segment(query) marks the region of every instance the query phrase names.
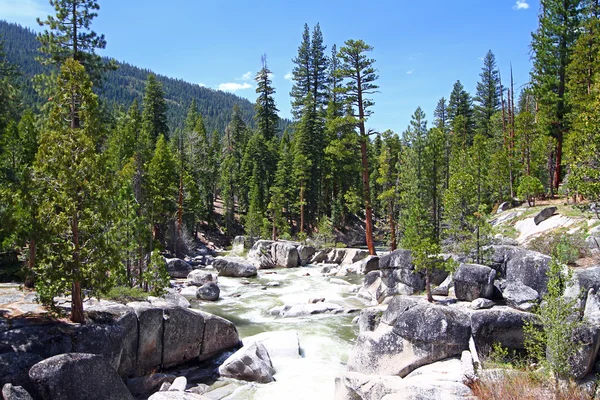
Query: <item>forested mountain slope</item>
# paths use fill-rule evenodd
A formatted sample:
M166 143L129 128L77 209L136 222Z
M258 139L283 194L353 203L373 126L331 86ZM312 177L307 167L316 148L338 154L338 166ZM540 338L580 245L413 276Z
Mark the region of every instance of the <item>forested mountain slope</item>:
M182 126L190 103L195 98L200 113L203 115L206 128L210 132L216 129L222 133L230 120L234 104L238 104L245 122L253 127L254 104L247 100L233 94L211 89L177 79L156 75L165 90L165 96L168 106L168 121L172 130ZM22 75L19 80L21 84L24 100L27 105L41 105L41 99L34 89L31 78L35 75L43 72L45 67L41 66L35 59L38 53L39 44L33 31L16 24L0 20L0 36L5 43L5 49L8 61L17 65ZM133 66L124 62L118 62L119 69L106 73L100 94L101 98L110 104L122 105L127 109L136 98L141 103L147 75L152 71ZM288 120L282 120L282 128L290 124Z

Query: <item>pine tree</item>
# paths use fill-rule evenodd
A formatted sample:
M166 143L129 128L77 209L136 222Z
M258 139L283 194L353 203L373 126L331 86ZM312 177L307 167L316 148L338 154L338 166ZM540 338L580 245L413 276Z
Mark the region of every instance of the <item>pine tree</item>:
M176 163L172 154L162 133L158 138L153 156L148 166L148 195L153 233L153 238L159 242L162 246L166 246L166 230L168 221L172 220L177 209L176 200L178 191L176 181L173 179L178 176Z
M341 90L350 105L354 107L355 126L359 129L360 137L361 157L363 170L362 175L365 211L366 241L370 254L376 255L373 240L373 230L371 196L369 182L369 172L367 148L368 134L364 123L372 113L370 107L375 103L366 97L374 93L378 87L374 82L379 78L373 65L375 60L367 58L366 54L374 49L361 40L347 40L339 52L340 68L337 72L337 76L345 78L345 83Z
M435 109L434 114L435 125L444 135L444 148L443 167L445 180L444 185L444 189L448 189L450 174L450 165L451 143L449 122L447 106L445 98L441 98L438 102Z
M292 60L295 65L292 71L292 75L294 84L290 93L292 100L292 113L295 119L299 120L301 116L300 111L303 107L304 101L307 94L313 92L311 84L312 84L311 67L312 62L311 57L311 49L310 32L308 24L305 23L302 37L302 41L298 49L298 55Z
M313 155L312 140L315 128L314 123L316 116L314 111L314 98L310 92L306 97L302 114L302 118L299 122L294 137L292 152L293 158L292 172L296 183L297 193L299 193L298 204L300 215L298 226L301 233L306 232L306 217L305 213L306 209L308 193L307 187L309 186L311 177L312 166L315 161L311 156Z
M239 209L244 208L248 203L248 193L242 172L242 165L248 138L247 127L241 117L241 111L237 105L233 107L232 119L226 128L223 140L223 160L221 166L219 181L219 185L224 204L225 212L225 228L229 235L232 231L235 217L235 202L237 197Z
M563 141L569 130L568 122L566 118L569 111L567 84L567 67L571 61L574 44L580 33L580 23L583 0L541 0L538 30L532 34L533 70L531 74L533 89L539 108L539 119L542 131L554 139L556 143L551 159L552 171L551 193L558 187L562 179L562 163Z
M40 199L38 215L39 225L43 228L48 239L41 245L36 270L38 277L36 284L41 300L50 304L55 295L71 291L72 296L71 319L75 322L84 323L82 296L82 287L96 291L105 290L111 284L108 271L119 266L113 241L106 239L110 234L109 186L105 180L108 174L103 170L99 155L95 153L93 125L98 108L96 95L92 91L92 85L83 67L76 60L67 60L62 67L57 86L58 90L52 101L53 105L48 128L42 132L35 164L35 179L40 189ZM68 106L73 95L77 96L81 103L78 115L81 127L66 126L64 118L73 112Z
M142 122L142 130L146 138L150 139L151 149L153 148L159 136L162 135L167 139L169 138L169 128L167 122L167 106L162 85L157 79L154 74L148 74L143 101Z
M256 113L255 118L258 129L267 141L277 136L278 130L279 118L277 114L278 110L273 97L275 90L272 86L271 76L271 72L268 67L265 54L261 57L262 67L256 77L257 87L256 92L259 96L257 99L255 109Z
M120 111L117 112L117 117L116 126L109 134L107 142L107 149L106 149L109 166L115 172L120 171L133 155L135 151L141 127L141 117L136 99L127 113Z
M447 110L448 120L449 120L454 131L459 130L465 135L466 143L470 145L472 142L474 128L473 113L472 100L468 92L465 91L463 86L459 80L454 85L450 97ZM457 124L458 117L462 117L460 124Z
M584 31L575 44L571 62L567 70L569 77L567 87L569 91L572 107L569 117L572 129L571 134L565 139L565 158L569 165L568 186L575 192L593 201L600 201L600 166L598 162L598 152L600 148L600 136L597 131L600 124L598 113L600 106L600 69L598 65L600 58L600 8L596 1L591 1L586 9L587 19L584 25Z
M327 74L328 66L328 60L325 54L326 47L323 43L323 38L319 23L317 23L313 30L312 36L310 56L311 87L314 100L314 107L315 111L322 107L326 106L328 102L327 93L327 82L328 78Z
M396 216L399 179L400 158L401 146L400 141L396 134L388 130L383 133L383 145L379 157L379 173L378 184L381 185L382 190L378 197L382 204L382 208L386 209L389 228L390 230L390 250L395 251L397 246L396 229Z
M48 16L46 20L37 19L39 26L48 26L49 29L38 35L38 40L41 44L40 51L48 56L39 58L42 64L59 66L65 63L67 59L72 58L84 66L93 83L97 84L104 71L116 69L116 65L113 61L105 63L99 55L95 54L95 49L104 49L106 45L105 35L98 35L90 29L91 21L98 16L97 12L100 8L96 0L50 0L50 4L55 10L55 16Z
M484 59L484 63L480 76L480 80L477 84L477 91L474 100L478 103L475 107L475 118L478 132L489 138L492 134L491 121L492 116L500 109L500 79L495 57L490 49Z
M276 240L279 235L286 234L290 236L292 203L290 202L294 197L293 164L293 149L287 129L283 134L280 144L279 155L279 160L275 177L274 184L271 188L271 193L269 209L271 213L272 221L272 240Z

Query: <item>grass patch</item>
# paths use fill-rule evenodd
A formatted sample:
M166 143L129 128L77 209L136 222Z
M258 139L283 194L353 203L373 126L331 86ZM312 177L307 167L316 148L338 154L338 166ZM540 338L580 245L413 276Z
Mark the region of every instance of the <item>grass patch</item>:
M140 288L136 287L132 288L127 286L118 286L114 287L106 293L104 293L104 297L109 300L110 300L125 304L129 302L138 301L143 301L147 300L148 294Z
M502 371L492 376L486 376L470 385L474 395L481 400L536 400L543 399L566 400L586 400L591 398L589 393L588 393L573 383L570 384L561 382L557 385L554 380L539 373L532 372L512 371Z
M585 235L582 230L581 230L569 235L565 229L559 229L547 233L531 240L527 246L529 249L534 250L547 255L551 255L555 249L560 250L565 258L564 262L568 264L574 263L577 259L585 257L589 255L589 249L585 241Z

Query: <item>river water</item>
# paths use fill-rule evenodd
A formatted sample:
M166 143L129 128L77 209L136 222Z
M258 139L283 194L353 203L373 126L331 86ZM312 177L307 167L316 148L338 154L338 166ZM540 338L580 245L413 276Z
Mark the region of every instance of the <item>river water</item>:
M218 282L221 289L221 298L216 302L194 302L193 307L221 316L233 322L237 328L242 339L249 336L268 331L291 330L298 333L302 357L297 359L288 359L280 365L275 375L276 383L247 385L226 399L257 400L303 400L334 399L334 378L343 373L348 356L359 330L352 320L357 314L324 314L293 318L286 318L270 315L268 311L274 307L286 304L297 304L308 303L309 299L324 298L326 302L339 304L343 307L356 309L365 307L365 303L356 297L356 293L351 293L353 285L362 283L361 277L333 278L325 277L320 273L321 267L308 265L307 267L269 270L259 270L259 276L247 279L220 277ZM271 286L277 281L280 286Z

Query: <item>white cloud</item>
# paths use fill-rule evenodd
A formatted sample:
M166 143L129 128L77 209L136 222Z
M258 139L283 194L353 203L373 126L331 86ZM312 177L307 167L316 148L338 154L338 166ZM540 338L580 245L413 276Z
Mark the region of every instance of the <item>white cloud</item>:
M39 17L44 20L51 10L50 10L47 1L37 0L0 0L0 13L3 19L9 19L34 18Z
M201 82L197 84L201 87L207 87L207 85L203 83L202 84Z
M252 80L252 73L253 72L249 71L245 73L241 76L242 77L235 79L237 80L244 81L248 81Z
M406 72L407 75L412 75L414 71L412 69L407 71Z
M517 0L515 5L513 7L514 10L522 10L527 9L530 7L526 0Z
M249 89L253 88L253 86L246 82L242 83L230 82L226 83L222 83L218 85L217 89L223 91L234 92L240 90Z
M284 74L284 79L290 81L293 79L293 76L292 72L291 72Z

